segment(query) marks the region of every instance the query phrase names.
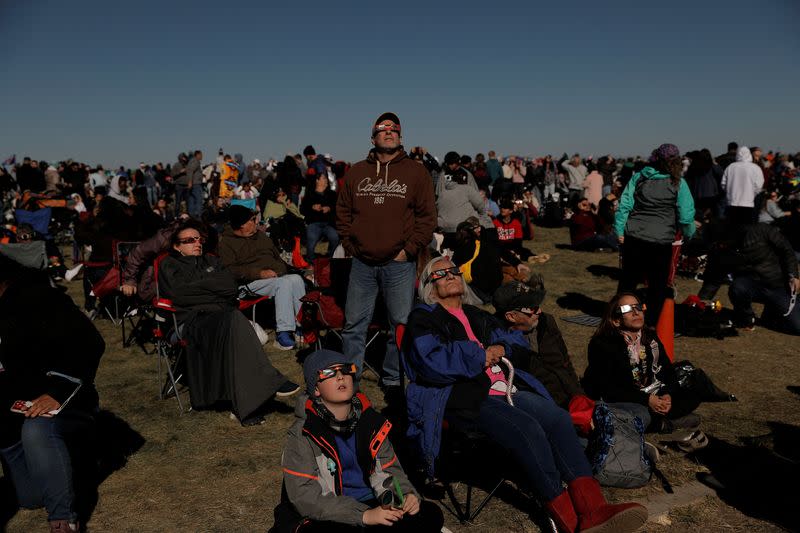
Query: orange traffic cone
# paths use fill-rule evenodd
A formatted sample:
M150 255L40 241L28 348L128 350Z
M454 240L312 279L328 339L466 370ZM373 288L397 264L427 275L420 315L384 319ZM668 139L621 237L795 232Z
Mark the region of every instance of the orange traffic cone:
M292 254L292 262L294 267L299 268L307 268L309 265L304 259L301 253L301 246L300 237L294 237L295 245Z
M674 318L675 306L674 295L670 295L664 301L656 327L656 332L664 347L671 362L674 362Z

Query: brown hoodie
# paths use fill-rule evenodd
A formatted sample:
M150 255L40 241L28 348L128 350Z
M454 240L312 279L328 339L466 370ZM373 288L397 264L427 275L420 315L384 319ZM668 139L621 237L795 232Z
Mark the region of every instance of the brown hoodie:
M353 165L345 176L339 195L336 209L338 230L344 250L365 263L376 265L390 262L401 250L405 250L410 260L414 258L430 244L437 219L432 178L423 165L408 158L403 149L386 165L379 162L373 149L365 160Z

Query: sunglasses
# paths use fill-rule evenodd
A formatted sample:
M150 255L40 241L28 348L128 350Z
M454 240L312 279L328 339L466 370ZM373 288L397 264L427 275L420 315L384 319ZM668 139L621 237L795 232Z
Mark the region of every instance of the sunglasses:
M646 311L646 304L627 304L621 305L618 309L620 315L628 313L634 311L641 313Z
M355 375L357 372L357 365L354 363L349 363L347 364L336 364L326 368L319 370L318 377L319 382L335 377L338 371L344 376L349 375Z
M427 278L426 283L437 281L441 279L446 278L448 274L450 274L455 277L458 276L458 277L462 276L462 273L457 266L453 266L448 268L436 270L431 272Z
M182 245L193 244L198 242L203 245L206 241L205 237L201 237L197 236L199 237L191 237L183 239L178 240L178 243Z
M541 314L540 313L542 309L538 306L533 306L535 307L528 308L524 308L516 309L516 311L530 317Z

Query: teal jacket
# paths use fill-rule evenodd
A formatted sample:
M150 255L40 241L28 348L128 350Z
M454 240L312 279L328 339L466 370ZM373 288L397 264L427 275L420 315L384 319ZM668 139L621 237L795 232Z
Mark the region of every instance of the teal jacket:
M618 236L630 236L650 242L663 243L673 242L677 228L681 229L685 240L690 239L695 232L694 219L695 213L694 202L686 181L681 179L676 187L668 175L648 166L633 176L623 191L615 218L614 230Z

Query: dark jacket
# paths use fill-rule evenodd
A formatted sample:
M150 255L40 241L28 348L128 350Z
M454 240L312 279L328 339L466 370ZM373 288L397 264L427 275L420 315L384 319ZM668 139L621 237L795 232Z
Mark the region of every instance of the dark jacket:
M476 288L484 295L491 296L501 284L503 279L501 258L507 258L514 261L519 262L513 254L501 249L499 245L496 232L484 228L478 241L472 239L453 243L453 260L456 265L461 266L472 260L468 272L464 272L465 280L471 287ZM475 253L478 243L480 247L476 257Z
M238 288L234 275L224 267L220 259L214 256L189 256L171 255L161 261L159 269L159 291L161 297L171 300L178 313L178 322L188 322L196 312L210 312L235 308Z
M588 350L588 366L583 377L582 384L588 396L595 400L602 400L607 403L632 402L648 406L649 394L640 390L633 377L626 341L619 332L609 335L596 336L591 339ZM675 383L675 374L671 363L661 342L656 335L648 330L643 330L642 346L646 349L645 369L643 382L644 386L651 384L656 377L668 387Z
M404 250L409 258L414 258L430 244L437 219L432 179L424 165L409 159L403 150L389 162L381 164L372 150L366 159L352 166L344 178L337 204L337 227L344 249L353 256L369 264L384 264L394 259L400 251Z
M155 235L139 244L127 257L122 275L123 283L136 285L139 298L143 301L149 303L156 297L153 269L153 263L158 256L168 250L171 238L180 221L175 220L167 227L161 229Z
M300 211L303 215L306 224L319 223L335 224L337 196L334 191L327 189L321 193L312 189L307 191L300 205ZM324 207L329 207L330 211L326 213L312 209L314 204L319 204Z
M16 400L32 400L43 394L48 394L61 403L67 399L76 386L62 378L46 376L47 372L53 371L81 379L83 383L76 396L64 408L90 412L98 406L98 396L94 384L95 374L105 347L104 340L92 323L64 292L45 285L16 282L10 285L0 298L0 448L6 447L20 440L20 431L24 416L8 411Z
M477 343L469 340L466 332L460 321L440 305L419 304L411 313L402 343L402 359L410 383L406 391L409 424L408 435L425 463L428 475L434 476L434 462L440 451L442 424L446 411L456 411L461 417L477 411L488 396L490 384L485 372L486 351ZM506 356L510 356L514 349L527 348L528 344L520 332L509 332L493 316L478 308L466 305L463 309L475 335L484 346L501 345L505 348ZM517 370L514 382L549 399L550 395L540 382L523 370ZM458 397L458 406L451 401L451 394Z
M760 223L747 226L738 249L740 262L734 271L734 275L750 275L770 288L787 287L790 274L798 277L798 262L791 245L775 226Z
M236 277L238 281L247 283L261 278L260 272L267 269L275 271L278 276L286 274L288 270L288 266L280 256L280 252L271 239L264 232L258 231L250 237L241 237L234 234L228 227L220 240L219 249L222 262Z
M538 380L542 383L558 405L563 408L567 408L571 399L577 395L585 395L569 355L567 347L557 324L555 317L549 314L543 313L539 316L538 326L531 332L525 335L529 343L530 350L514 350L512 360L515 368L528 371ZM532 341L535 335L535 349Z

